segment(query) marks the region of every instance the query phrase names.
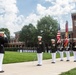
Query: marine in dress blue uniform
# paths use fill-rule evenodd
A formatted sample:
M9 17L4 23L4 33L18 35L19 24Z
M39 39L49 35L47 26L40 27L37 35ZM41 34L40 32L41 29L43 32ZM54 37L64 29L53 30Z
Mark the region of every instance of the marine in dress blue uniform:
M0 32L0 73L3 73L4 72L2 68L3 59L5 51L4 48L4 44L8 42L8 41L6 37L4 37L4 32Z
M60 61L63 61L64 54L63 47L63 41L61 39L60 43L57 43L57 50L59 51L60 55Z
M38 62L37 66L42 66L43 53L44 51L45 53L45 46L43 41L42 40L42 36L38 36L38 40L37 47L37 56Z
M56 61L56 54L57 48L55 39L51 39L51 51L52 59L52 63L55 63Z
M73 49L74 58L74 62L76 62L76 41L73 41L72 47Z
M67 57L66 61L70 61L70 46L69 48L70 44L69 40L68 38L68 42L67 46L64 46L64 41L63 44L63 48L66 54L66 59Z

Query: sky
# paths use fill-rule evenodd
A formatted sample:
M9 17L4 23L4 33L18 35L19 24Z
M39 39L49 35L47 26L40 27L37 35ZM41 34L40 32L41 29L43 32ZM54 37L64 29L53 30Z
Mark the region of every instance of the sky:
M76 8L75 3L74 1L76 1L76 0L4 0L0 0L0 28L7 28L9 29L12 36L14 36L14 32L20 31L21 29L24 25L29 25L27 24L32 23L35 27L37 23L37 20L41 20L39 19L42 18L42 17L50 15L51 16L55 19L58 20L58 21L60 25L61 29L65 28L65 23L67 19L69 27L70 29L72 26L71 13L76 12Z

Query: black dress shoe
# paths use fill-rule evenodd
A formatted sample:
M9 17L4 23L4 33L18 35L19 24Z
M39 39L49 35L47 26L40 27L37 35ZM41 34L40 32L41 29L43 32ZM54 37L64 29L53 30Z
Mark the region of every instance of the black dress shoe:
M59 60L62 61L64 60Z
M3 71L4 70L0 71L0 73L1 73L5 72Z
M54 62L50 62L54 64L56 63Z
M67 62L71 60L66 60Z
M37 66L43 66L41 64L37 64Z

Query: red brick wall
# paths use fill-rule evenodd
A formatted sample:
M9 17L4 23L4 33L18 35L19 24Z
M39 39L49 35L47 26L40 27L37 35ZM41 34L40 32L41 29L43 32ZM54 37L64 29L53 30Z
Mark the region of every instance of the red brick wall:
M76 14L74 14L76 13L72 14L72 18L73 30L73 38L76 38L76 23L75 25L76 18Z

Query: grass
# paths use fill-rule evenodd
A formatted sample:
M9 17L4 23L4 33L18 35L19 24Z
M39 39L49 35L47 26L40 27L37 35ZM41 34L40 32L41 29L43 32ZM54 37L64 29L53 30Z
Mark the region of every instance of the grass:
M35 60L36 61L37 60L37 56L36 53L25 53L13 52L5 52L4 60L3 63L6 64L12 63L25 62L34 61ZM43 57L44 61L46 59L51 59L51 54L49 53L44 53ZM61 57L60 56L58 52L57 54L57 58ZM71 55L72 55L72 54L71 53Z
M6 52L5 54L3 63L6 64L12 63L23 62L34 61L35 60L36 62L37 58L36 53L25 53L13 52ZM44 53L44 55L43 59L50 59L51 55L50 53L46 54L48 53Z
M76 75L76 68L73 68L75 69L71 69L70 71L65 72L59 75Z

